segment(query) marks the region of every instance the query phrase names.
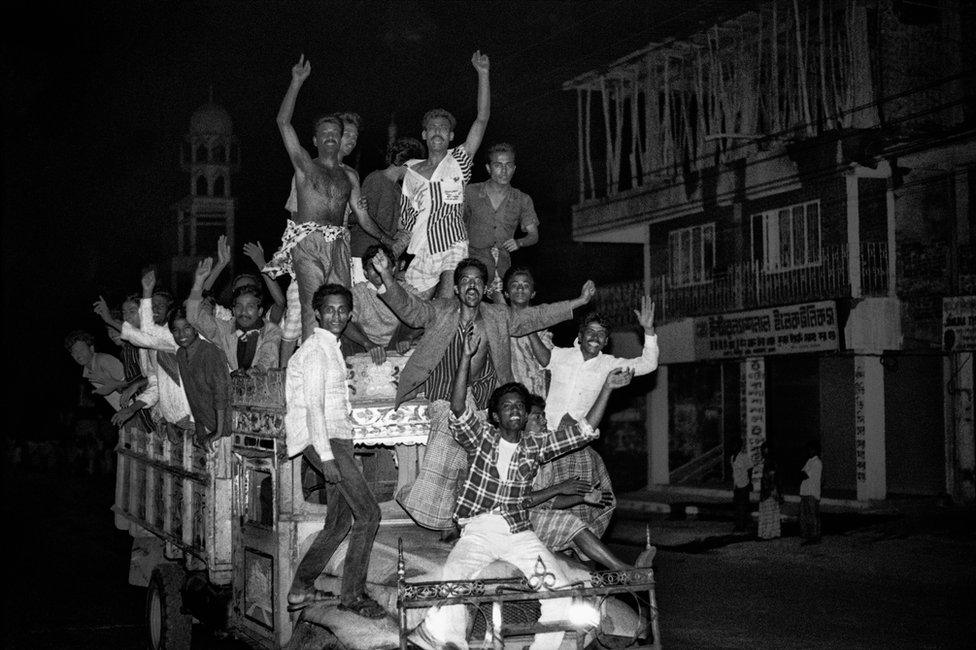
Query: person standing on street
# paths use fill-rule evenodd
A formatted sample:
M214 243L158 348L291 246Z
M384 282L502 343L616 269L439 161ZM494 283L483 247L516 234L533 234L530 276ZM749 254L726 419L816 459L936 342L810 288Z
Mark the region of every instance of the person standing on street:
M753 465L750 455L743 447L741 439L737 439L733 442L730 460L733 478L733 502L735 509L735 521L733 532L747 532L750 522L750 508L751 476Z
M807 443L808 459L801 472L802 481L800 487L800 529L803 540L802 545L818 544L821 539L821 526L819 508L819 504L821 496L822 462L819 456L820 452L820 445L818 441L812 440Z

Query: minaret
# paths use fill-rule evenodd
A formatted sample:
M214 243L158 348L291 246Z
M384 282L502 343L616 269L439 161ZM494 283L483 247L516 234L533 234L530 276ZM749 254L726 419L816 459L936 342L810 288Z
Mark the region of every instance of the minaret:
M191 286L194 272L200 258L216 254L219 235L226 234L232 252L236 250L234 232L235 200L232 196L231 174L239 170L239 149L237 140L234 136L230 116L222 107L214 103L211 89L209 101L198 109L191 118L189 131L182 144L180 157L181 169L189 174L189 194L173 206L177 213L178 245L177 252L172 261L172 289L179 295L185 295ZM234 274L232 254L229 276Z

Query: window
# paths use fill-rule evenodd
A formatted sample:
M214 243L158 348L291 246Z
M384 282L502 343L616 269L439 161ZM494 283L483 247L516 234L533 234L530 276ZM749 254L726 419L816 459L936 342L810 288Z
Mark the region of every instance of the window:
M753 215L751 227L753 260L761 263L766 272L776 272L821 265L819 200L776 209Z
M714 223L710 223L669 232L669 252L671 281L673 286L688 286L710 282L714 265Z

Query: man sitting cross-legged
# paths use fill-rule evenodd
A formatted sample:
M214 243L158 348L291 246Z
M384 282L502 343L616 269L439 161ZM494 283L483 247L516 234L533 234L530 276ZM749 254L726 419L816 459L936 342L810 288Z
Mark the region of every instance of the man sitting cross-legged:
M462 529L460 538L448 557L442 571L442 580L471 580L495 560L504 560L512 564L528 577L534 574L538 560L554 578L551 588L564 587L569 581L560 563L533 532L527 506L533 476L541 464L581 446L599 435L592 426L602 418L611 391L630 382L632 371L618 369L607 375L600 395L585 418L579 422L569 420L558 430L549 433L537 425L527 428L527 389L515 381L494 390L489 403L489 423L480 420L465 402L472 361L485 341L472 325L465 330L465 342L453 380L450 423L451 436L468 452L471 465L453 513ZM411 638L417 645L434 648L467 647L465 635L467 610L463 604L432 608ZM564 619L568 599L542 599L540 623L552 623ZM531 648L558 648L564 635L561 631L537 634Z

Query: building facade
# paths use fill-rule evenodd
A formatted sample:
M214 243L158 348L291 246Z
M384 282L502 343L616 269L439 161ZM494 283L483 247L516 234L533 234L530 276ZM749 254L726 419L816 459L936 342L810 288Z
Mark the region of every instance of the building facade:
M601 289L600 306L626 327L628 310L643 291L656 299L661 365L646 401L647 484L728 485L728 445L735 438L743 439L758 463L760 443L768 440L778 457L788 492L797 488L807 440L818 440L822 449L824 495L870 501L900 495L942 495L973 500L972 349L964 324L974 305L973 225L976 184L976 103L973 96L974 12L971 4L948 0L925 4L880 0L786 2L769 0L754 11L682 39L653 44L564 84L578 99L579 199L572 212L576 241L642 243L645 264L635 281Z

